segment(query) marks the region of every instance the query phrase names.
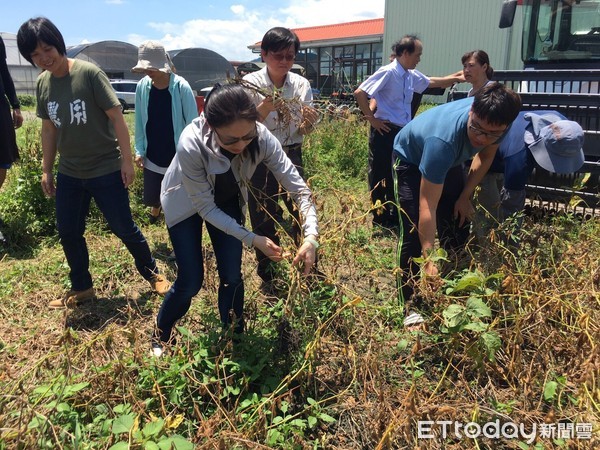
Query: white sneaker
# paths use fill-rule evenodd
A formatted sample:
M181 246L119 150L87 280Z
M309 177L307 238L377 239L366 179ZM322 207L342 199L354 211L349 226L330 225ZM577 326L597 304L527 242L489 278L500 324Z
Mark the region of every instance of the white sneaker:
M153 356L157 358L163 357L162 356L164 352L163 347L159 344L152 344L152 356Z
M408 316L406 316L403 323L404 327L406 327L421 324L425 322L424 318L423 317L420 313L416 312L410 312Z

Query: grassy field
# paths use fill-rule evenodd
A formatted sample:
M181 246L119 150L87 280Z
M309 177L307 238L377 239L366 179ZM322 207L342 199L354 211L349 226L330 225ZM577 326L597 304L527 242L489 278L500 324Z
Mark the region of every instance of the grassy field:
M434 292L426 283L418 286L428 305L426 329L408 331L401 326L404 314L396 292L396 238L372 236L366 178L367 129L364 123L349 119L324 120L305 146L305 165L318 207L321 228L319 268L325 278L305 280L285 261L278 268L286 289L280 299L261 296L252 252L244 252L248 331L237 346L220 337L216 300L218 283L210 241L206 239L206 283L178 328L178 343L162 359L151 358L149 340L161 298L150 291L121 243L108 231L97 210L92 211L87 233L98 300L74 310L50 312L45 305L69 288L67 264L55 234L53 202L41 196L39 125L33 118L18 132L23 161L12 170L0 194L0 215L6 223L10 247L0 250L0 449L266 449L591 449L600 447L600 222L561 215L525 219L518 250L508 248L493 234L484 249L471 248L468 257L456 264L445 263L443 286ZM141 201L140 173L130 193L133 212L164 272L173 280L177 269L167 256L171 249L164 223L148 224ZM439 421L504 425L503 431L475 437L473 430L446 428ZM508 427L511 423L524 427L525 434ZM426 420L438 422L429 433ZM126 113L132 130L133 113Z

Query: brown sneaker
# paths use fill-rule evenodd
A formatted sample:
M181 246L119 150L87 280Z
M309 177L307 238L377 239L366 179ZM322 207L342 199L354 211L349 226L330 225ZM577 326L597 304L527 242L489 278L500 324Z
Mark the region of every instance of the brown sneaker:
M154 291L161 295L165 295L169 290L172 284L161 274L157 274L152 277L149 281L151 286Z
M51 309L62 309L67 307L72 308L77 306L87 301L95 299L95 291L93 287L88 289L81 291L70 290L65 294L63 298L53 300L49 302L48 307Z

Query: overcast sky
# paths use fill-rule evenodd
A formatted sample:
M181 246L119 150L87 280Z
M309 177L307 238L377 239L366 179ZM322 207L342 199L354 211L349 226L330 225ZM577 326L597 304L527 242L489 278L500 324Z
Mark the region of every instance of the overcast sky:
M106 40L124 41L136 45L148 39L160 40L168 50L192 47L202 47L215 51L230 60L249 60L257 57L246 47L260 40L267 30L275 26L295 28L377 18L383 18L385 0L239 0L235 1L219 0L45 0L3 0L0 15L0 31L15 33L23 22L32 17L45 16L55 23L63 35L67 46Z

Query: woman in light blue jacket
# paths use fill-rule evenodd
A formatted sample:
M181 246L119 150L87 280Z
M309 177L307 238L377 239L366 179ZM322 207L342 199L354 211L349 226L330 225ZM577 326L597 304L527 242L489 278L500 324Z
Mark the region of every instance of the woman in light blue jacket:
M183 130L199 114L192 89L185 79L173 73L171 61L163 46L155 41L146 41L140 45L138 53L139 60L136 66L132 68L132 72L147 74L137 83L135 102L135 160L138 167L143 168L144 178L143 200L145 205L151 207L149 217L151 223L157 222L160 212L160 186L166 170L175 154L176 145Z
M259 122L260 118L252 99L241 85L215 86L206 100L203 114L184 129L179 141L176 154L165 175L162 185L161 202L177 261L178 271L177 279L163 301L157 319L157 330L152 348L156 355L162 354L163 343L170 341L173 326L189 309L192 297L197 294L203 283L202 225L205 221L216 258L219 277L218 304L221 321L225 327L233 326L235 332L240 333L244 330L243 312L244 294L241 266L243 244L260 250L273 261L282 261L283 249L265 236L256 235L245 227L245 206L248 200L248 183L258 164L264 163L280 183L292 196L302 216L304 240L293 260L293 265L302 265L304 274L308 274L316 259L318 229L316 212L311 192L295 167L284 153L278 140Z

